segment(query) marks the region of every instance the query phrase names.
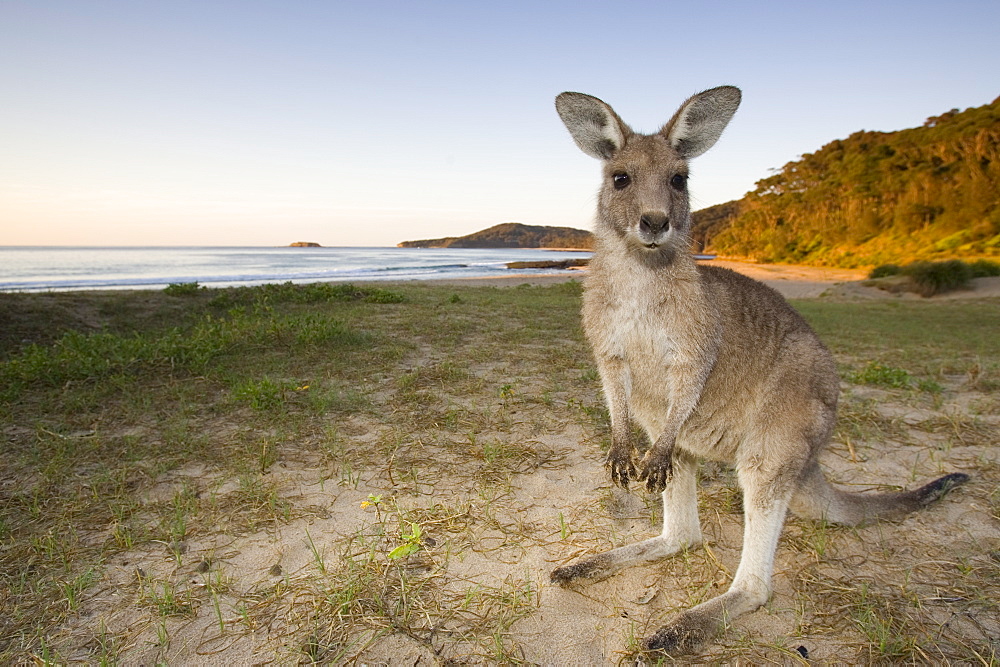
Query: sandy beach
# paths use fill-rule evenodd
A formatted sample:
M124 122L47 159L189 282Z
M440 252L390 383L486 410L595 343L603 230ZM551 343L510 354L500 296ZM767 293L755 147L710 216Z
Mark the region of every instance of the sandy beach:
M776 290L788 299L809 299L823 296L846 299L923 299L919 296L911 293L893 293L865 284L868 270L776 264L766 264L724 259L698 261L702 265L726 268L760 281ZM493 285L497 286L538 285L547 285L585 278L587 271L583 269L555 274L493 278L448 279L429 281L441 285ZM933 297L938 300L1000 297L1000 278L979 278L973 280L969 289L951 292Z
M867 274L864 270L827 268L790 265L761 264L731 260L714 259L699 261L703 265L717 266L733 270L772 286L788 298L810 298L818 296L831 287L839 283L864 280ZM516 276L496 278L475 278L451 280L447 279L432 281L437 284L452 285L471 285L476 284L506 286L525 284L536 285L545 285L574 280L582 280L586 274L586 267L570 272L529 276Z

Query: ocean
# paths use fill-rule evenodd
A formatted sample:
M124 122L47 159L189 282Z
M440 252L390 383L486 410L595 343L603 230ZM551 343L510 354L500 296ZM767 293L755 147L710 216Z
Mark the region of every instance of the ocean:
M58 291L122 289L160 289L172 283L196 283L211 287L221 287L291 281L295 283L399 281L482 277L525 276L568 271L552 269L506 269L506 263L516 261L554 261L590 257L589 252L510 249L335 248L247 247L0 247L0 291Z

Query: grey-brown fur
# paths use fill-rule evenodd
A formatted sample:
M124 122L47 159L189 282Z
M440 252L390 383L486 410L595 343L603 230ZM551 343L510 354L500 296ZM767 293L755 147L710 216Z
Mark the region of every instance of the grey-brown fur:
M744 494L745 520L743 556L729 591L678 615L646 642L646 649L678 654L692 650L718 632L727 620L760 607L770 596L775 550L787 510L835 522L854 524L880 517L896 517L923 506L969 478L961 473L946 476L914 491L883 494L849 494L828 485L816 460L834 429L839 386L834 359L805 321L776 291L730 270L696 265L689 251L690 208L687 187L688 161L713 146L740 103L740 90L726 85L692 96L657 134L635 134L604 101L577 93L564 93L556 99L557 110L581 150L605 163L595 231L597 241L584 294L583 321L602 379L612 421L612 443L606 462L613 481L625 488L634 479L663 494L664 525L660 536L558 567L550 578L560 584L603 578L633 564L660 559L701 543L695 480L696 460L702 458L734 464ZM640 460L632 440L631 423L641 426L653 444Z

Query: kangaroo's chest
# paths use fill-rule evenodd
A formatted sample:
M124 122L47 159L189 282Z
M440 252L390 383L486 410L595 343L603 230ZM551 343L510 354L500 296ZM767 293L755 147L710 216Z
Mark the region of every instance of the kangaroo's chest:
M585 325L588 337L596 358L620 362L627 370L629 394L663 394L663 387L671 368L685 353L684 332L668 305L660 299L633 294L617 298L607 298L607 294L598 296L590 306L590 317L585 317Z
M660 304L638 300L630 300L615 304L608 310L606 319L601 328L600 336L605 342L605 354L624 360L631 366L643 367L652 365L660 367L669 363L678 352L679 336L672 325L669 316Z

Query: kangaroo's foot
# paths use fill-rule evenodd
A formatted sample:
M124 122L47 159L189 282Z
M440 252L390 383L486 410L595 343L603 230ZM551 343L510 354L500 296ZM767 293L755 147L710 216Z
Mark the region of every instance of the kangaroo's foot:
M660 536L592 556L582 558L572 563L555 569L550 575L550 581L564 586L581 580L596 581L603 579L627 567L638 563L655 561L673 555L686 548L700 544L700 537L694 545L674 539Z
M689 610L680 614L670 623L662 627L653 635L643 642L643 650L647 652L663 653L674 657L693 653L713 637L721 630L713 620L699 614L694 614Z
M654 634L643 642L643 651L663 653L674 657L692 653L721 632L732 619L755 610L766 602L770 594L766 587L757 587L751 590L731 588L726 592L695 607L680 613Z

